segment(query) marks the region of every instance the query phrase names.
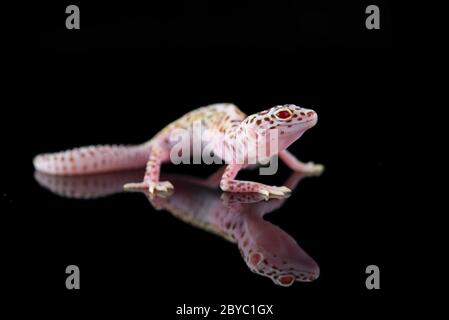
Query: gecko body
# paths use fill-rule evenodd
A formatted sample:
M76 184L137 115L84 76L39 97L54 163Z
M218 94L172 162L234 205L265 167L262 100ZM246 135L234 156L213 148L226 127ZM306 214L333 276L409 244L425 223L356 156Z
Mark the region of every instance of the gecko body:
M314 174L318 174L323 170L323 166L312 163L303 163L287 151L288 146L301 137L304 132L315 125L318 118L315 111L292 105L281 105L247 116L234 104L222 103L202 107L188 113L165 127L150 140L142 144L133 146L113 145L106 145L83 147L56 153L42 154L35 157L33 161L36 170L49 174L62 175L79 175L141 168L146 166L145 174L142 182L125 184L125 189L147 189L151 194L172 191L173 185L168 181L159 181L161 165L170 161L173 151L179 144L171 138L175 132L182 131L190 135L188 150L191 150L198 132L194 129L196 124L201 126L199 139L201 153L207 147L214 156L223 160L227 167L219 181L220 189L229 192L259 192L267 198L289 195L290 190L286 187L269 186L258 182L235 180L239 171L263 158L269 158L276 155L294 171ZM262 155L259 146L264 146ZM181 152L186 149L181 148L177 154Z

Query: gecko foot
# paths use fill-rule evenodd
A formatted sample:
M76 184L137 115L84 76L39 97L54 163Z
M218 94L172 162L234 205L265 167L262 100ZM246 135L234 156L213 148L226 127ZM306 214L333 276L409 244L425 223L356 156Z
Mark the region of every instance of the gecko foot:
M150 193L154 193L158 191L163 192L168 192L173 191L174 188L172 184L168 181L158 181L160 182L153 183L149 183L149 191Z
M307 175L313 176L317 176L321 175L324 170L324 166L320 164L316 164L313 162L309 162L303 165L305 166L298 171L301 172Z
M123 189L126 191L140 191L143 189L148 189L149 187L148 183L144 182L140 182L138 183L128 183L123 186Z
M291 192L291 190L290 189L284 186L280 187L274 186L265 186L258 191L258 192L264 196L265 200L267 200L271 198L285 198L289 196Z
M124 185L124 190L127 191L140 191L143 189L148 191L150 195L155 195L165 197L172 194L174 189L174 188L172 184L168 181L161 181L157 182L147 182L133 183L129 183Z

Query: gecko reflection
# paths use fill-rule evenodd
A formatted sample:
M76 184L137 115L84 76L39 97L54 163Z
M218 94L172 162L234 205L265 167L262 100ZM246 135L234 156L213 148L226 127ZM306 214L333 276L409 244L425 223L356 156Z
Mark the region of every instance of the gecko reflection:
M263 195L248 193L225 193L219 192L210 179L206 180L178 175L166 175L176 186L176 191L168 197L155 196L145 193L147 197L155 209L163 209L185 222L236 243L245 262L251 271L260 275L271 278L277 284L283 286L290 286L296 281L306 282L315 280L319 275L319 268L315 261L300 247L294 239L279 227L263 219L264 215L281 207L287 199L272 199L265 202ZM123 181L129 181L142 173L138 172L126 172L77 177L63 176L51 176L36 172L35 177L40 185L61 196L81 199L96 198L122 192ZM289 189L294 189L303 176L296 173L289 178L285 184Z

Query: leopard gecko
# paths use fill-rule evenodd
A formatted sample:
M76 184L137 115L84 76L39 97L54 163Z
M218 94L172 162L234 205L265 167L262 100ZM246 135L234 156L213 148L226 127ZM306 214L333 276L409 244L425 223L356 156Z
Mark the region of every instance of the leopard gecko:
M63 175L80 175L146 167L143 181L136 183L128 183L124 185L124 189L146 189L152 194L159 192L168 192L174 188L170 181L159 181L161 165L170 161L170 157L174 142L171 138L171 134L177 130L185 130L192 133L194 123L200 123L203 129L200 139L212 147L213 154L224 161L226 168L220 180L219 186L225 192L243 192L262 193L266 198L287 196L292 190L284 186L270 186L257 182L236 180L239 171L262 158L272 157L278 155L281 160L294 171L312 174L318 174L322 172L323 166L312 162L304 163L300 161L286 149L305 132L316 124L318 117L315 111L290 104L276 106L252 115L246 116L235 104L225 103L218 103L196 109L186 114L161 130L150 141L137 145L103 145L82 147L60 152L37 155L33 160L35 169L46 174ZM249 151L247 145L266 145L264 156ZM273 130L277 131L277 147L272 149L268 146L271 142ZM191 134L192 140L195 134Z

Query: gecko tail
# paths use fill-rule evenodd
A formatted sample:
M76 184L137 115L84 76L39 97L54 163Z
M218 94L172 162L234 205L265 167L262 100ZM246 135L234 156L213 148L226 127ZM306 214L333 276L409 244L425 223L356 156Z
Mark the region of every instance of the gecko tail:
M37 155L33 160L34 168L38 171L48 174L59 175L82 175L133 169L144 168L151 150L151 143L145 143L140 145L103 145L82 147L60 152L43 154Z

